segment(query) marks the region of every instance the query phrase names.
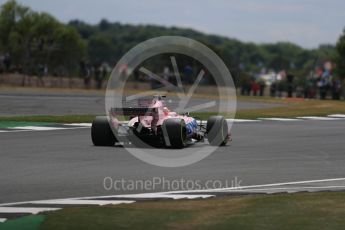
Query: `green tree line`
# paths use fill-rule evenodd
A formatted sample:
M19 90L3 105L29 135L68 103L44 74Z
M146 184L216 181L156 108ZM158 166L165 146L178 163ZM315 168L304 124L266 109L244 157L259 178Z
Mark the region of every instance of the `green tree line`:
M37 66L44 65L48 66L50 70L56 71L60 69L72 74L75 73L77 67L80 59L86 55L86 47L85 43L81 38L78 32L72 27L61 23L49 14L36 12L25 6L20 5L15 0L10 0L1 6L0 13L0 53L9 55L11 59L11 65L15 68L19 69L26 74L35 74L37 71Z
M249 75L257 72L264 68L279 71L283 69L302 77L310 72L312 68L328 60L337 61L339 66L344 65L345 48L345 35L341 37L336 45L322 45L314 49L306 49L290 42L280 42L273 44L257 44L249 42L242 42L236 39L215 35L205 34L192 29L187 29L149 25L133 25L110 22L104 19L97 24L89 24L79 20L73 20L66 24L61 23L47 13L39 13L19 4L14 0L10 0L1 6L0 17L0 54L10 53L13 65L21 65L25 72L30 72L39 64L48 65L50 71L60 68L64 68L72 75L77 75L79 62L86 59L91 63L100 63L107 62L112 66L131 48L141 42L154 37L165 35L172 35L183 36L198 40L213 49L224 61L233 73L241 72L241 76Z

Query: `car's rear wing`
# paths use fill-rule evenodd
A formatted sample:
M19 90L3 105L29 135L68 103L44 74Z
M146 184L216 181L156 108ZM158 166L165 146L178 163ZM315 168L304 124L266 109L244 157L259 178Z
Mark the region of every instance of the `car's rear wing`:
M116 116L122 115L125 116L152 116L157 113L157 108L111 108L110 113L111 115Z

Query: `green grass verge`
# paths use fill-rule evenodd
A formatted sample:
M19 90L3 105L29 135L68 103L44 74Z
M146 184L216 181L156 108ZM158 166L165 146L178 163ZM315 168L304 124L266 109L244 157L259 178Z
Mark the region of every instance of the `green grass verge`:
M15 127L32 126L45 126L53 124L54 123L44 122L35 122L19 121L0 121L0 128L11 128Z
M335 101L327 100L323 101L317 100L308 100L298 101L288 100L284 102L284 106L275 107L262 109L257 109L239 110L236 115L237 118L248 119L253 119L265 117L267 118L272 117L290 118L294 117L303 116L327 116L327 115L340 113L341 114L345 114L345 101Z
M35 122L56 123L87 123L92 122L93 118L94 119L95 115L52 115L54 116L48 115L31 115L29 116L18 116L0 117L0 123L5 122Z
M332 114L345 114L345 101L339 101L323 100L325 101L315 100L277 99L254 97L250 99L254 102L277 103L282 104L282 106L273 107L269 108L257 109L248 109L238 110L236 114L236 119L246 119L269 118L273 117L284 118L292 118L302 116L326 116ZM211 115L216 114L211 112L207 113L198 114L201 118L206 119ZM227 114L221 114L225 116Z
M269 98L254 97L249 99L245 99L247 101L271 103L275 103L279 102L283 106L259 109L246 109L237 111L236 118L241 119L251 119L275 117L285 118L289 118L301 116L324 116L339 113L345 114L345 101L336 101L326 100L324 101L316 100L275 99ZM72 115L52 116L38 115L36 116L22 116L0 117L0 121L15 121L38 122L72 123L84 123L90 122L94 119L95 115ZM209 116L218 114L215 112L204 112L202 113L192 113L191 115L206 120ZM239 100L244 100L245 96ZM227 114L220 114L225 116Z
M27 216L12 220L9 220L3 223L0 223L0 230L38 230L40 226L44 220L45 217L42 215L30 215L32 216Z
M213 229L235 229L240 230L261 229L272 230L279 229L283 230L288 229L300 229L309 230L330 229L334 230L341 229L345 229L345 192L321 192L319 193L307 193L234 197L228 197L198 200L160 201L141 202L132 204L98 207L67 208L56 212L47 213L46 219L40 228L44 230L91 229Z

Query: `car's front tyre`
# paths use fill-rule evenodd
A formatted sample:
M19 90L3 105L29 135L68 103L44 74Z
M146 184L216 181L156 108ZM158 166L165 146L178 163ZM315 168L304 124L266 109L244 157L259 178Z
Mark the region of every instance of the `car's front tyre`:
M227 122L223 116L212 116L207 120L207 124L206 131L208 140L211 146L221 146L226 145L229 139L228 134L228 126Z

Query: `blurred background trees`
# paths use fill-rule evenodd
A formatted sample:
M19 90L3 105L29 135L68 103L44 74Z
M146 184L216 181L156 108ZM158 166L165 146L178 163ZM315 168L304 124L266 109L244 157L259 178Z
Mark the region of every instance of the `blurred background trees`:
M336 45L337 53L338 54L336 58L337 70L337 75L343 79L345 79L345 28L343 32L343 33L340 37Z
M1 6L0 13L0 55L6 55L10 58L11 66L27 74L35 73L38 65L46 66L51 74L59 75L63 74L78 75L80 61L86 61L92 65L106 63L111 67L131 48L141 42L154 37L165 35L172 35L183 36L198 40L213 49L224 61L234 75L236 82L241 82L239 78L243 75L244 77L252 76L263 71L273 71L278 72L284 70L295 75L301 83L316 65L321 65L326 61L337 61L337 73L344 76L345 34L341 37L336 47L332 45L322 45L314 49L305 49L297 45L287 42L280 42L273 44L255 44L221 36L205 34L191 29L185 29L174 27L168 27L148 25L132 25L110 22L105 19L101 20L97 25L92 25L79 20L73 20L66 24L61 23L49 14L36 12L25 6L20 5L14 0L10 0ZM157 66L165 64L157 62Z
M24 6L18 4L13 0L2 5L0 12L0 53L10 56L11 66L26 74L34 74L37 70L37 66L47 66L52 73L62 67L69 73L73 73L78 65L80 60L85 54L86 47L78 32L72 26L67 26L59 22L53 17L46 13L41 13L35 12Z

